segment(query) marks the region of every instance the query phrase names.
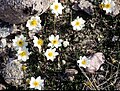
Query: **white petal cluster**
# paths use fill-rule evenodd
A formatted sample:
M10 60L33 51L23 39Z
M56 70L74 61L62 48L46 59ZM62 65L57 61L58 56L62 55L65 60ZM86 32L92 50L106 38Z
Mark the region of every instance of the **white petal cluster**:
M38 76L36 79L33 77L32 76L30 81L29 85L30 83L30 88L39 89L37 90L42 90L42 89L44 86L44 80L40 78L42 77Z
M71 22L72 27L73 25L73 30L77 30L78 31L82 29L85 25L84 22L85 24L85 19L84 21L82 17L80 18L79 19L79 15L75 20Z
M29 59L29 57L30 53L29 53L27 48L25 47L29 44L26 42L26 37L25 37L22 35L18 36L15 36L15 39L13 39L13 45L17 51L17 54L16 54L18 58L18 60L23 61L27 61L25 60Z
M28 59L29 59L29 57L30 53L29 53L27 48L19 48L18 53L17 51L18 60L25 61Z
M56 1L50 6L50 9L53 11L51 12L57 16L60 14L62 14L62 11L64 8L61 3L58 2L58 0L54 0Z
M85 56L82 57L81 55L79 59L77 62L79 67L83 67L86 68L87 67L89 63L89 59Z
M30 18L31 19L27 21L26 27L28 27L28 29L34 31L41 30L42 26L41 28L41 20L39 16L33 16Z
M35 36L33 36L34 40L33 41L35 47L38 47L39 51L40 53L41 51L41 47L43 44L43 40L39 38L39 39Z
M13 41L13 46L17 49L26 47L28 44L26 41L26 37L25 37L22 35L18 36L15 36L15 39L11 40Z
M102 9L106 11L106 14L111 13L113 12L115 4L113 0L103 0L101 4L102 8Z
M61 45L62 39L59 39L59 35L53 36L55 35L51 35L50 37L49 35L49 39L50 43L47 45L51 47L51 48L56 47L57 48L61 46L62 44Z
M57 55L59 55L58 51L57 53L55 47L54 49L50 48L51 49L47 49L44 55L47 57L47 60L55 61L53 60L55 59Z

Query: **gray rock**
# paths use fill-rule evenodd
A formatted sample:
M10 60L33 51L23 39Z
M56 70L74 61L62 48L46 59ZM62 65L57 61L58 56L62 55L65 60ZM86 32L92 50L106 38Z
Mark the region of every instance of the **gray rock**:
M117 81L115 86L115 90L120 90L120 79L117 80L119 81Z
M3 37L5 38L6 37L10 34L10 28L2 27L4 28L0 28L0 38Z
M94 11L93 7L94 9L94 5L88 1L86 0L79 0L80 4L77 5L81 8L79 9L81 9L85 11L87 13L91 15L91 13L92 15Z
M75 69L66 69L65 72L66 73L69 75L74 75L78 73L79 72Z
M5 90L7 88L2 84L0 84L0 90Z
M23 81L21 80L24 78L24 74L21 68L22 66L23 65L16 60L9 59L11 60L13 60L8 63L7 64L5 68L3 69L2 69L1 73L4 78L5 82L14 86L16 86L16 87L21 85Z
M18 24L24 22L29 18L34 15L38 15L37 14L39 15L46 11L48 8L50 4L53 0L0 0L0 19L4 21L8 22L12 24Z
M120 12L120 0L112 0L115 2L115 6L113 12L113 16L115 16L119 14Z

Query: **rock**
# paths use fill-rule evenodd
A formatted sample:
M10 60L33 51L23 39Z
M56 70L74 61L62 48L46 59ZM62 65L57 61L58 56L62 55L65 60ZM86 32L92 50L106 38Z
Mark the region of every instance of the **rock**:
M94 11L93 7L94 8L94 5L90 2L86 0L78 0L78 2L77 1L75 1L75 4L72 6L73 9L76 10L80 9L84 11L87 13L90 14L90 15L93 14ZM78 3L79 2L79 3Z
M74 75L78 74L78 71L75 69L66 69L65 72L66 73L68 78L69 78L70 81L73 81L74 79Z
M3 38L7 37L10 33L10 28L2 27L4 28L0 28L0 38L3 37Z
M120 0L112 0L115 2L115 6L113 12L113 16L115 16L119 14L120 12Z
M101 65L105 62L105 56L102 54L104 53L98 52L96 53L92 56L89 58L90 62L88 68L87 66L87 70L91 73L93 73L99 69Z
M65 72L66 73L69 75L74 75L78 73L79 72L75 69L66 69Z
M9 22L11 24L18 24L24 22L29 18L34 15L39 15L46 11L48 8L50 4L53 0L0 0L0 19L4 21Z
M21 85L23 81L21 80L24 78L24 74L21 68L22 66L23 65L19 62L17 61L19 60L13 60L8 63L7 64L5 68L1 70L3 71L1 72L4 79L6 83L10 84L14 86L16 86L16 87Z
M120 90L120 79L117 80L119 81L117 81L115 86L115 90Z
M2 84L0 84L0 90L5 90L7 88Z
M94 5L88 1L86 0L79 0L80 3L77 5L79 6L81 10L83 10L87 13L91 15L91 13L92 15L94 11L93 7L94 9Z

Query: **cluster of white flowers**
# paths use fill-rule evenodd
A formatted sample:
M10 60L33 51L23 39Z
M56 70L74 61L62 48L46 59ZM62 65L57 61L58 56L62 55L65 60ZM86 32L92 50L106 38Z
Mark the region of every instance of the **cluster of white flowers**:
M66 41L64 41L61 39L59 39L59 35L53 36L55 35L50 35L52 36L48 36L50 37L48 38L50 42L48 45L49 48L50 46L49 50L48 48L44 54L46 56L47 60L49 60L54 61L54 60L59 54L60 53L56 52L56 48L58 48L62 46L62 42L63 42L63 46L66 47L70 44L69 43L66 39ZM33 17L35 16L31 17L31 19L27 21L26 27L29 27L27 28L31 31L29 31L29 35L30 35L32 30L32 33L35 33L31 35L30 38L32 35L34 47L37 47L39 50L40 53L42 51L42 47L43 43L44 43L42 39L37 37L34 35L36 32L37 31L41 29L41 21L39 16L37 16ZM27 48L25 47L29 44L26 41L26 37L25 37L22 35L15 37L15 39L13 39L13 45L17 51L18 60L20 60L25 61L29 59L29 57L30 53L29 53ZM34 88L40 90L42 89L40 88L44 86L43 82L45 81L43 80L42 80L40 76L35 79L34 77L31 77L30 86L30 88ZM56 12L54 12L55 14L62 13L62 10L60 10L62 6L61 7L61 3L55 2L56 3L51 6L56 8Z
M66 47L70 44L69 43L67 39L64 41L58 37L60 36L58 35L50 35L48 39L49 40L48 47L50 48L46 49L46 50L44 54L48 61L49 60L54 61L54 59L60 54L57 51L58 48L62 46L62 43L64 47ZM18 60L23 61L27 61L29 58L30 53L26 47L28 46L28 43L26 41L26 37L25 37L21 34L20 36L16 36L14 40L13 38L13 45L16 50L17 50L17 54L16 54L18 58ZM79 60L77 62L79 67L82 67L87 68L91 71L92 71L99 68L102 63L105 61L103 59L102 61L102 57L100 61L98 60L96 56L101 55L103 54L99 53L97 55L96 53L94 57L88 58L85 56L80 56ZM41 20L39 16L34 16L30 18L31 19L27 21L26 27L31 31L35 33L37 31L41 30L42 26L41 25ZM30 84L30 88L34 88L40 90L41 90L44 85L44 81L40 76L35 79L34 77L31 77ZM85 20L81 17L77 16L77 18L73 21L71 23L72 27L73 25L73 30L79 31L82 30L82 29L85 25ZM62 11L64 8L61 3L58 2L58 0L54 0L56 1L50 6L50 9L53 11L51 12L57 16L60 14L62 14ZM115 3L111 0L103 0L101 4L102 8L102 9L106 11L106 13L110 13L112 12L115 5ZM39 50L40 53L42 50L42 46L44 42L41 38L36 37L35 35L31 35L33 38L34 47L37 47ZM5 40L2 40L2 42L6 44ZM65 64L65 62L63 59L63 64ZM94 60L96 60L96 62L92 61ZM97 66L98 64L99 66ZM92 65L91 63L92 62Z
M49 60L53 61L56 57L57 56L60 54L57 52L56 53L56 48L58 48L62 46L62 42L63 42L63 46L66 47L70 44L69 43L68 41L64 41L64 43L62 39L59 39L59 35L53 36L55 35L53 35L49 36L49 38L50 44L49 42L48 47L50 47L50 49L47 49L45 53L45 55L47 58L47 60Z
M30 51L29 53L28 48L25 47L29 44L26 42L26 36L25 38L22 34L19 36L15 36L15 39L13 39L13 45L14 47L17 51L18 60L23 61L27 61L25 60L29 59ZM41 21L39 16L33 16L30 18L31 19L27 21L26 28L27 26L29 30L33 32L37 32L36 31L41 29ZM41 47L43 44L43 40L41 39L39 39L35 36L33 36L34 40L33 41L35 47L38 47L40 52L41 52Z
M71 22L72 27L73 25L73 30L77 30L78 31L82 29L85 25L84 22L85 24L85 22L82 17L80 18L79 19L79 15L76 20L75 18L75 20ZM54 0L56 1L51 5L50 9L52 10L52 14L53 13L57 16L59 15L57 14L62 14L62 10L64 9L61 3L58 3L58 0Z
M13 41L13 45L14 47L17 51L18 60L23 61L27 61L25 60L29 59L29 57L30 53L29 53L27 48L25 47L29 44L26 42L26 37L25 37L22 35L18 36L15 36L15 39L11 40Z
M46 56L47 60L55 61L53 60L60 54L56 51L57 49L57 48L61 47L63 42L63 46L66 47L70 44L69 43L68 40L63 41L62 39L59 39L59 35L53 36L55 35L50 35L48 39L49 39L50 43L48 43L48 47L49 47L44 54ZM29 55L29 53L27 49L24 48L27 46L27 42L25 42L26 38L21 35L21 37L16 37L13 42L14 47L19 48L17 47L21 48L18 50L18 56L17 54L19 61L20 59L24 61L30 58L26 55ZM30 31L32 30L35 34L36 30L40 30L41 28L41 24L40 24L41 22L40 17L36 16L35 17L31 17L31 19L27 21L26 28L27 26ZM43 80L39 80L42 78L39 77L35 79L36 78L31 77L30 86L30 88L34 88L40 90L41 90L41 87L43 87ZM38 38L34 35L32 35L33 39L34 47L37 47L39 50L40 53L42 50L43 40L40 38ZM55 8L56 11L53 10L53 11L56 15L57 16L58 14L62 14L62 10L63 8L60 2L59 4L58 1L54 1L56 2L50 7L53 8L51 7Z
M13 46L16 50L17 52L16 56L17 56L19 61L24 61L24 62L28 60L29 58L30 52L28 50L27 45L28 47L28 42L26 41L26 37L22 34L18 36L15 36L15 39L11 40L13 41ZM40 25L41 21L39 16L34 16L36 17L31 17L31 19L27 21L26 28L27 26L30 31L33 30L33 32L36 32L36 30L40 30L41 28L41 23ZM44 80L42 80L40 76L35 79L34 77L31 77L30 86L30 88L34 88L40 90L42 89L40 88L44 86ZM41 47L43 44L43 40L41 38L37 38L37 37L33 35L33 39L34 47L38 47L39 51L40 53L41 51Z

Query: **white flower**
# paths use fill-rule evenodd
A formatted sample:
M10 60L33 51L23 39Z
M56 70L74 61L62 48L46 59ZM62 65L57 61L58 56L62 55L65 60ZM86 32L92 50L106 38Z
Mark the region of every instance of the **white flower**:
M84 21L82 17L80 18L79 19L79 15L75 20L71 22L72 27L73 25L73 30L78 30L78 31L82 29L85 25L84 22L85 24L85 19Z
M17 48L17 49L20 48L26 47L28 44L28 43L24 41L26 41L26 37L25 37L22 35L18 36L16 38L16 35L14 40L13 38L13 46Z
M29 57L30 53L29 53L27 48L19 48L18 53L17 51L18 60L23 61L27 61L25 60L29 59Z
M39 16L34 16L36 17L32 16L30 20L27 21L26 28L27 26L29 30L34 30L32 31L39 30L41 29L41 21Z
M54 51L56 51L55 47L54 49L49 48L51 49L48 49L46 50L45 55L47 58L47 60L49 60L53 61L59 53Z
M89 62L88 58L85 56L82 57L81 55L79 59L77 62L79 66L79 67L83 67L86 68L88 66Z
M70 44L69 43L67 40L63 42L63 46L66 47Z
M114 1L110 0L103 0L101 4L104 11L105 9L106 13L106 14L114 12L113 11L113 9L115 5Z
M41 78L40 76L35 79L34 77L31 77L30 84L30 88L39 89L37 90L42 90L42 87L44 87L44 80L42 79Z
M61 46L62 44L61 45L62 40L60 38L59 40L59 35L56 36L53 35L49 36L49 38L50 43L47 45L51 47L56 47L57 48Z
M62 9L64 9L64 8L61 3L58 3L58 0L54 0L56 1L50 6L51 11L52 9L52 13L53 13L57 16L59 15L57 14L62 14Z
M33 41L35 47L38 47L40 52L41 52L41 47L43 44L43 40L41 39L39 39L35 36L33 36L34 40Z

